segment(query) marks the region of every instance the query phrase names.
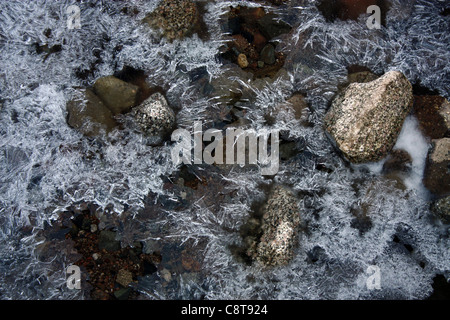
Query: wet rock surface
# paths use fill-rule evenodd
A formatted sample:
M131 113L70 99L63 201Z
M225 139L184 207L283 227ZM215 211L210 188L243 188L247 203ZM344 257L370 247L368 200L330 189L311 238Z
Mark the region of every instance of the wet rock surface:
M297 93L276 107L274 112L276 113L275 117L282 118L284 117L280 113L286 112L287 113L292 113L295 119L300 121L299 122L306 126L310 125L308 119L311 112L310 111L309 105L305 98L306 98L304 94Z
M78 130L85 135L91 137L99 135L103 131L108 133L116 127L117 123L113 118L113 114L105 105L100 98L99 99L91 89L80 89L77 94L77 97L67 103L68 123L70 126Z
M403 123L411 108L413 100L411 83L399 72L393 71L387 73L378 79L367 83L351 83L342 94L335 98L330 109L324 119L325 128L331 136L344 156L352 162L357 163L377 161L385 157L394 145Z
M440 219L445 223L449 224L450 222L450 196L446 196L445 198L442 198L431 203L431 211Z
M95 83L93 87L94 90L97 95L111 111L115 115L128 112L136 104L139 88L134 85L121 80L113 76L106 76L98 79Z
M408 152L404 150L400 149L396 149L391 152L388 156L384 164L382 169L383 173L388 174L394 172L401 172L405 173L411 170L412 163L412 159Z
M440 96L430 96L432 95L425 96L415 96L413 111L419 121L420 126L425 135L432 139L439 139L445 137L450 137L450 104L448 100Z
M423 183L430 191L439 196L445 196L450 194L450 174L449 170L450 166L450 138L444 138L440 139L432 140L432 147L428 154Z

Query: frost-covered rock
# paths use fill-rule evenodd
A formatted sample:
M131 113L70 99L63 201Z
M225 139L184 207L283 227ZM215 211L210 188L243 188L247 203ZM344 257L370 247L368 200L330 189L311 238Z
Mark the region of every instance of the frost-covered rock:
M80 89L77 93L75 98L67 103L68 119L68 124L72 127L78 130L85 135L90 137L99 135L101 131L110 132L117 124L113 118L113 114L105 105L99 97L97 97L93 91L89 89Z
M450 138L444 138L440 139L432 140L433 146L428 155L423 181L425 186L432 192L440 196L450 195L450 175L449 171L450 163Z
M139 87L121 80L113 76L107 76L98 79L94 85L94 90L97 95L105 104L112 112L115 115L127 112L136 104L136 102L139 90Z
M152 136L161 136L167 134L174 127L176 118L174 112L169 106L164 96L159 93L155 93L137 107L132 110L136 121L144 132Z
M277 119L281 120L285 118L283 114L287 112L288 113L293 113L294 117L298 120L304 125L308 125L308 118L310 113L309 111L309 107L304 95L300 94L295 94L283 103L279 104L275 110L277 114Z
M190 33L197 23L199 19L199 13L196 5L193 1L187 0L163 0L155 10L155 11L145 18L144 22L149 24L152 27L161 29L165 37L166 37L170 40L178 39L182 38Z
M446 197L433 202L431 206L431 209L434 214L438 217L445 223L450 223L450 196Z
M355 163L377 161L383 158L393 148L403 123L412 106L413 98L411 85L404 75L397 71L392 71L375 80L367 83L352 83L344 91L336 97L324 120L326 130L331 136L346 158Z
M296 199L291 191L281 186L276 186L272 191L263 209L264 212L261 225L262 235L255 251L250 253L256 261L266 266L274 266L285 265L292 259L294 250L298 240L298 227L300 222L299 211Z
M275 53L275 49L273 45L269 44L267 44L261 51L261 53L260 60L266 64L270 65L274 64L276 60Z
M450 104L448 100L440 96L416 96L414 102L414 113L419 121L420 127L425 134L432 139L439 139L445 136L450 136Z

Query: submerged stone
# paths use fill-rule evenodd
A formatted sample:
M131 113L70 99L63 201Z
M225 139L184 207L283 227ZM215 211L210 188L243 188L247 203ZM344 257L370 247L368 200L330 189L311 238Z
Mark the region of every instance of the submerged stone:
M434 201L431 205L431 211L439 218L445 223L450 223L450 196Z
M407 172L411 170L412 164L412 159L408 152L404 150L400 149L396 149L391 152L388 156L384 164L382 169L384 174L388 174L394 172Z
M121 80L113 76L108 76L100 78L95 82L94 86L94 90L97 95L111 111L115 115L127 112L136 104L139 88L139 87Z
M423 183L429 190L437 195L442 196L450 195L450 170L449 172L450 164L450 138L444 138L431 141L433 145L428 154L424 175Z
M257 23L260 29L264 36L268 39L272 39L283 34L290 32L291 28L288 24L280 20L276 14L272 13L265 14L261 19L259 19Z
M101 250L106 250L111 252L116 251L120 249L120 241L116 241L116 232L105 230L100 232L99 237L98 244L98 248Z
M260 59L266 64L270 65L274 64L276 60L275 53L275 49L272 44L267 44L261 51Z
M302 94L294 94L293 96L289 98L286 102L279 105L277 109L278 112L291 110L293 112L295 119L299 120L302 124L306 125L309 115L309 110L308 103L305 98L306 97Z
M99 97L97 97L93 91L89 89L81 89L78 93L77 97L67 103L68 119L68 124L85 135L91 137L99 135L103 131L107 133L113 130L117 123L113 118L113 114L105 105Z
M367 83L352 83L340 94L334 100L330 109L324 119L325 128L345 157L352 162L357 163L379 161L393 148L404 121L412 106L413 98L411 85L404 75L397 71L392 71L375 80Z
M443 97L429 95L427 96L415 96L414 105L414 113L419 121L420 127L424 134L433 139L439 139L450 135L450 104L448 100Z

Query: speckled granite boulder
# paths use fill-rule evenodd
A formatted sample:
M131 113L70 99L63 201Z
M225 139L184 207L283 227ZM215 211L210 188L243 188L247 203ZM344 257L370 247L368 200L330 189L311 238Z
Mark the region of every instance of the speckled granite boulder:
M193 1L187 0L163 0L154 11L143 20L144 22L149 24L152 27L160 29L163 32L164 36L170 40L180 39L188 35L197 23L199 18L198 10L196 5Z
M285 265L292 259L294 251L298 241L298 227L300 222L299 211L297 200L289 190L281 186L275 186L270 195L263 209L264 212L261 225L262 235L259 242L256 247L254 252L250 252L254 259L266 267Z
M352 162L357 163L380 161L393 148L405 118L411 110L413 101L412 86L403 74L397 71L392 71L375 80L367 83L352 83L340 94L336 97L324 120L325 128L345 157Z
M93 86L94 90L97 95L105 104L112 112L115 115L127 112L136 104L139 88L132 84L123 81L113 76L107 76L98 79Z
M159 93L155 93L137 107L133 108L133 114L136 121L145 133L152 136L161 136L167 134L174 127L176 118L174 112L169 106L164 96Z
M450 165L450 138L444 138L440 139L432 140L432 147L428 154L424 175L423 183L430 191L437 195L442 196L450 195L450 175L449 171Z

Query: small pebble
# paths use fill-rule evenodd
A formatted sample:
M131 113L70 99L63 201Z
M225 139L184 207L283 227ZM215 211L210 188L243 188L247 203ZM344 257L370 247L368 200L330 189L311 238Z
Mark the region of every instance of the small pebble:
M171 280L171 276L172 278L170 271L166 269L162 269L160 275L161 273L161 277L167 282L170 282Z
M247 68L249 64L247 58L245 54L239 54L238 58L237 62L238 60L238 64L242 69Z

